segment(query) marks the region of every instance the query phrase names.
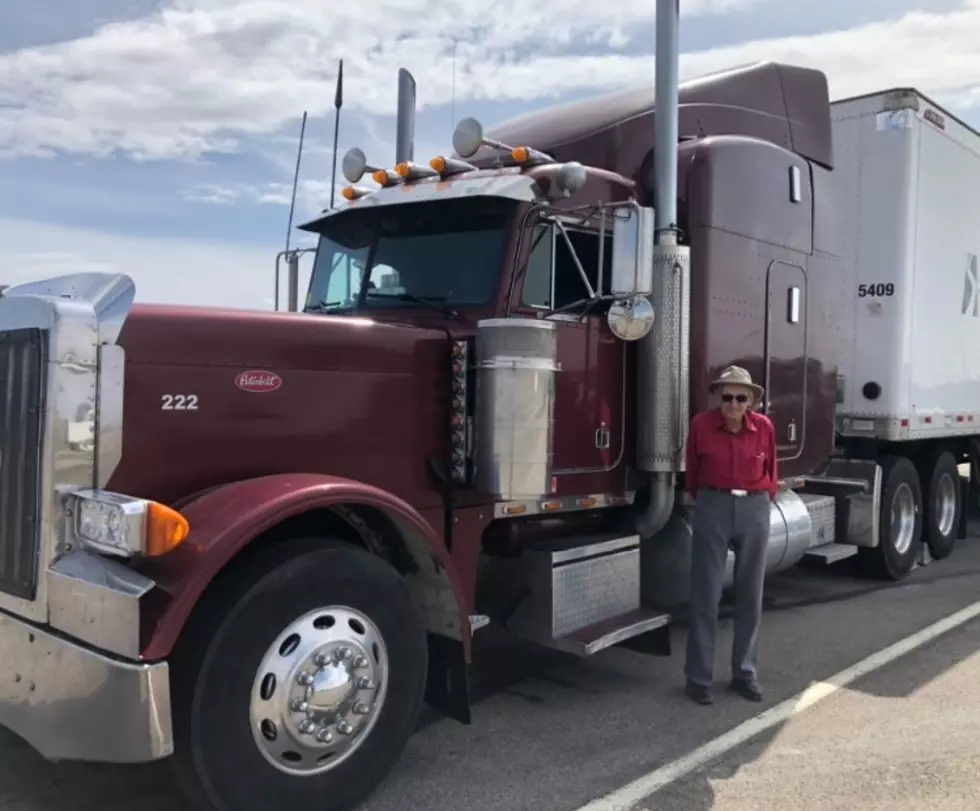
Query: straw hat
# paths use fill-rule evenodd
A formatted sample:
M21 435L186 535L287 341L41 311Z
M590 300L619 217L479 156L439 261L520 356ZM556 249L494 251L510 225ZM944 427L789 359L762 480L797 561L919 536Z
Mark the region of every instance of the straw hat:
M753 382L750 374L746 369L734 365L730 365L722 371L718 378L711 382L708 390L713 394L719 386L726 385L741 386L752 390L756 401L760 401L764 394L764 388Z

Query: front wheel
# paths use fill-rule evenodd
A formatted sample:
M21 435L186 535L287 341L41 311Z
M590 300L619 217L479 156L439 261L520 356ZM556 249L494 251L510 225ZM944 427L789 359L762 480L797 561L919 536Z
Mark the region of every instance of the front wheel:
M264 811L277 807L314 808L318 811L340 811L360 804L386 777L414 730L423 696L427 658L425 634L403 579L384 561L358 548L322 539L304 539L265 549L214 585L215 590L194 617L187 641L178 649L174 677L175 761L179 777L191 796L220 811Z

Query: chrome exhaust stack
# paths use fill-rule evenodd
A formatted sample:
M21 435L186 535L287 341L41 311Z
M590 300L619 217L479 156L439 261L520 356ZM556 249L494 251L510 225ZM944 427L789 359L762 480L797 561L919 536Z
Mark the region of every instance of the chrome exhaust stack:
M658 0L656 22L656 72L654 157L656 190L653 303L658 313L653 328L639 343L637 362L637 427L636 464L638 469L648 474L648 503L636 519L637 530L647 539L665 527L674 509L677 473L683 472L689 413L690 279L690 256L688 247L678 245L677 210L677 188L679 7L677 0Z

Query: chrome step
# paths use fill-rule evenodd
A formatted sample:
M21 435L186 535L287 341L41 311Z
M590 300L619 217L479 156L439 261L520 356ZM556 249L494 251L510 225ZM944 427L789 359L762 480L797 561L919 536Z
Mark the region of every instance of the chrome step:
M669 629L670 615L645 608L640 608L580 629L566 636L552 640L547 646L582 657L587 657L607 648L629 641L631 646L649 653L669 654ZM650 645L640 644L640 636L650 634Z
M497 617L495 621L512 633L546 647L586 656L633 638L637 650L657 654L669 643L669 615L642 608L640 586L640 537L635 534L604 533L538 542L523 550L517 558L488 558L483 563L481 590L489 594L510 595L497 610L487 611Z
M859 549L854 545L831 543L821 545L812 547L805 552L804 559L808 561L815 561L827 565L841 561L856 555Z

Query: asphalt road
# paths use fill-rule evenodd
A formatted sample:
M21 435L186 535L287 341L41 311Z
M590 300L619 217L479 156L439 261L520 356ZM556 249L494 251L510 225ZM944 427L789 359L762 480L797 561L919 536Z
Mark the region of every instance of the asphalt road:
M679 811L707 808L717 811L756 811L761 808L786 809L798 807L811 811L970 811L980 808L980 661L980 620L975 620L868 676L803 713L773 731L735 749L712 764L648 797L636 810Z
M480 632L481 646L493 654L475 686L477 702L472 727L427 716L392 776L362 811L402 811L407 808L449 811L571 811L689 753L777 703L976 601L980 592L980 525L951 558L919 569L899 586L858 579L847 562L817 572L801 568L769 580L761 650L766 701L760 706L721 692L713 708L695 706L682 697L683 628L675 632L675 655L665 660L616 649L581 662L496 639L491 628ZM877 671L778 728L729 752L720 760L660 790L648 803L659 811L741 811L798 804L807 809L976 809L980 802L969 778L980 766L980 653L980 621L974 621ZM166 764L130 767L46 763L10 733L0 731L0 811L39 811L60 807L81 811L165 811L187 806L172 786ZM730 623L722 622L717 677L722 683L730 640Z

